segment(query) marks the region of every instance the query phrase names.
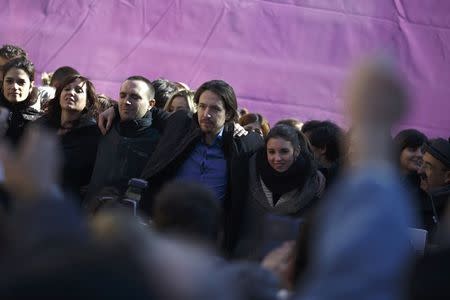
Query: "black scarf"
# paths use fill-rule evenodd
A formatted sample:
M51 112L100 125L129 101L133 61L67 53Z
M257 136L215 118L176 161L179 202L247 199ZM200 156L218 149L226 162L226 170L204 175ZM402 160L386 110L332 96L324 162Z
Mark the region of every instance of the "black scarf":
M268 162L266 148L264 148L257 152L256 162L257 175L261 177L264 183L273 195L273 201L275 205L282 195L297 188L302 189L307 180L311 175L313 171L312 162L301 153L298 156L291 166L286 171L281 173L273 169Z
M119 132L121 136L123 136L131 138L138 137L143 134L149 129L152 124L152 112L150 109L142 118L133 120L129 120L121 122L119 119L117 123L116 123L118 131Z

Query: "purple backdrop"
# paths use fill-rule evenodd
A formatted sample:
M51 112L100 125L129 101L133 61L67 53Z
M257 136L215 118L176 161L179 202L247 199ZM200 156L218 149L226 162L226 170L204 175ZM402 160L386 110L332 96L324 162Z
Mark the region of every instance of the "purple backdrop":
M330 119L342 124L341 86L351 65L363 55L381 52L391 55L405 75L411 92L412 105L409 116L402 122L401 127L415 127L432 136L448 136L450 132L449 102L450 80L449 52L450 48L450 1L438 0L254 0L124 0L118 1L96 0L0 0L0 44L11 43L25 47L39 72L52 70L63 65L71 65L92 79L99 91L117 97L120 82L129 75L141 74L153 79L159 77L185 82L194 88L208 79L224 79L235 88L241 106L263 114L272 122L285 117L296 117L302 120L314 119Z

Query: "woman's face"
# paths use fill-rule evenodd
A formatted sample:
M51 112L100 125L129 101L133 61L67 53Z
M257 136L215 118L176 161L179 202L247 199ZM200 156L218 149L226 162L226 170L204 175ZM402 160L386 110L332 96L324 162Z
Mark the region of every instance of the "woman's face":
M87 101L86 82L78 78L74 81L64 87L61 93L60 98L60 105L62 110L65 110L77 112L81 112L86 106Z
M16 68L12 68L4 75L3 88L3 93L5 97L9 102L14 103L25 101L28 97L32 91L33 83L30 79L29 75L25 71L21 69Z
M422 164L423 154L421 148L422 147L413 148L415 147L407 147L402 150L402 151L400 155L400 164L403 171L408 172L418 172Z
M188 111L190 110L186 99L184 97L178 96L173 99L169 108L169 112L174 112L179 110L183 110Z
M267 142L266 148L267 153L267 157L269 165L275 170L281 173L287 171L293 163L299 154L299 150L295 149L294 148L291 142L286 140L282 138L270 138Z

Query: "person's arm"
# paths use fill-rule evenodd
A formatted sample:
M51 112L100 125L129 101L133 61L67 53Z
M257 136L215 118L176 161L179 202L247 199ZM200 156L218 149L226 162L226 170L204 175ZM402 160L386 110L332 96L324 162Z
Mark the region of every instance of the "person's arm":
M98 126L102 134L105 135L109 131L114 120L117 117L118 113L118 109L117 105L113 105L115 106L109 108L100 114L98 118Z

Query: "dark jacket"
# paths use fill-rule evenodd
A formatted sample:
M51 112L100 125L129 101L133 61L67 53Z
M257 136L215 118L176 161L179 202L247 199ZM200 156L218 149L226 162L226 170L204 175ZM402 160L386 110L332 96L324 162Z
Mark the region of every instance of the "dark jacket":
M11 103L6 100L3 95L0 95L0 105L9 109L10 111L8 119L8 128L5 135L9 141L15 145L19 142L23 134L25 129L29 122L34 121L41 117L41 113L35 109L31 107L36 101L27 100L23 102L14 104Z
M428 243L439 245L440 243L442 233L439 227L441 219L443 218L448 206L450 199L450 185L448 185L443 187L436 189L425 195L425 198L422 198L421 216L424 223L424 229L428 230L428 235L427 239Z
M197 115L190 116L185 112L181 111L172 114L168 120L159 144L140 176L149 182L149 187L142 202L142 207L150 216L154 197L163 185L175 177L180 167L189 156L191 152L203 136L197 120ZM223 207L223 218L222 222L224 233L222 246L226 254L230 254L236 243L238 231L242 220L242 208L246 198L249 166L249 159L254 152L263 146L263 139L258 135L253 133L240 137L233 137L234 131L234 123L227 123L224 128L223 135L223 149L227 163L227 189Z
M306 218L317 204L319 199L322 195L325 187L325 179L321 172L316 170L316 168L312 168L311 174L304 184L293 190L282 195L276 204L273 206L273 195L265 185L257 171L256 154L251 157L249 167L248 192L246 204L244 208L243 216L244 216L238 244L232 256L240 258L244 258L248 260L260 260L267 249L264 249L273 237L270 237L271 227L277 226L277 224L271 224L272 220L279 220L284 225L294 227L292 231L298 230L297 226L301 218ZM272 218L272 216L281 216L281 218ZM290 228L282 228L289 232ZM277 232L280 236L276 238L282 238L280 232ZM289 220L291 218L299 221ZM296 237L290 237L291 240Z
M101 135L96 122L93 118L86 114L82 116L72 129L64 135L59 136L60 143L63 151L63 160L62 183L63 188L76 196L79 200L83 199L84 195L82 188L89 184L95 163L99 140ZM59 127L59 122L52 121L46 114L36 122L56 131Z
M152 126L153 119L151 110L143 118L136 120L122 122L117 118L108 134L102 137L99 142L95 165L90 182L86 199L90 201L94 195L98 193L102 188L111 186L116 188L120 192L124 192L128 184L128 180L134 177L139 177L143 168L152 154L159 139L160 135L159 131Z

